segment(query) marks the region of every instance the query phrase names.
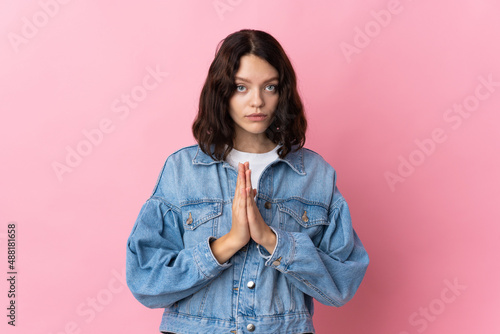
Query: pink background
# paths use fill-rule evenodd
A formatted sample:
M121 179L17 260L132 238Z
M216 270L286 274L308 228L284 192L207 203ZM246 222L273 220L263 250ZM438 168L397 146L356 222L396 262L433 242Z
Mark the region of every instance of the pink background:
M194 143L190 130L201 88L218 42L230 33L246 27L267 30L280 41L294 63L309 122L306 146L319 152L338 171L338 183L351 208L354 226L372 258L366 277L353 300L340 309L316 305L315 323L318 333L373 334L455 333L499 333L500 291L499 239L500 101L500 4L493 0L476 0L266 1L234 0L198 1L1 1L0 73L1 144L0 184L1 332L24 333L157 333L162 310L150 310L138 303L124 285L125 243L142 204L150 195L165 158L176 149ZM7 326L6 237L8 222L17 222L17 328ZM79 150L84 156L66 163L69 150ZM131 108L120 100L132 94ZM58 175L53 167L65 165L67 170ZM155 81L147 71L162 71ZM91 144L84 133L94 134Z

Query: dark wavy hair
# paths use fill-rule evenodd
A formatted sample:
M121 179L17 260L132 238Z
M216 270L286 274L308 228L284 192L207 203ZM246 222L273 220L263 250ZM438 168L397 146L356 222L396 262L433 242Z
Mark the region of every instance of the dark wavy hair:
M215 160L224 160L233 148L233 141L235 137L234 123L229 113L229 101L236 90L235 75L239 68L241 57L245 55L255 55L265 60L278 71L279 77L277 86L279 97L272 124L268 128L265 133L272 142L282 145L277 154L283 159L294 148L298 149L304 146L307 123L303 109L303 105L297 90L296 76L290 61L278 41L268 33L257 30L244 29L229 35L218 44L215 57L210 67L200 96L198 113L192 127L193 134L203 152L209 155Z

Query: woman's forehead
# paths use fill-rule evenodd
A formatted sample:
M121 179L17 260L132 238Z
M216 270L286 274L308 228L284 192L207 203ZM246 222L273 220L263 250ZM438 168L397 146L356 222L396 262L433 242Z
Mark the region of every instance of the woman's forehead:
M253 55L246 55L241 57L240 61L240 65L235 75L235 79L240 80L246 82L266 82L279 79L279 75L278 71L270 64L265 60L257 56Z

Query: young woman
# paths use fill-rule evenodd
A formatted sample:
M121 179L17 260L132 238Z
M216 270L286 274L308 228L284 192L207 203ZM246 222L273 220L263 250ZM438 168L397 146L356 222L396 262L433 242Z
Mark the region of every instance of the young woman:
M168 157L151 196L143 206L128 240L127 251L127 283L134 296L144 305L151 308L165 308L160 328L164 333L313 333L313 298L326 305L340 306L352 298L363 278L369 261L367 253L352 227L348 206L336 185L335 170L316 153L304 148L306 124L302 103L297 91L295 73L289 60L279 43L270 34L255 30L242 30L225 37L211 65L201 94L198 114L193 125L193 133L199 145L183 148Z

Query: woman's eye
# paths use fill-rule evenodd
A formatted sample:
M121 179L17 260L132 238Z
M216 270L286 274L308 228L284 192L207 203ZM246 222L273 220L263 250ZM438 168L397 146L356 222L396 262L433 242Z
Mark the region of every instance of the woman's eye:
M266 90L273 92L276 91L276 85L268 85L267 87L266 85Z
M247 88L241 85L237 85L236 88L237 91L240 92L244 92L246 89Z

